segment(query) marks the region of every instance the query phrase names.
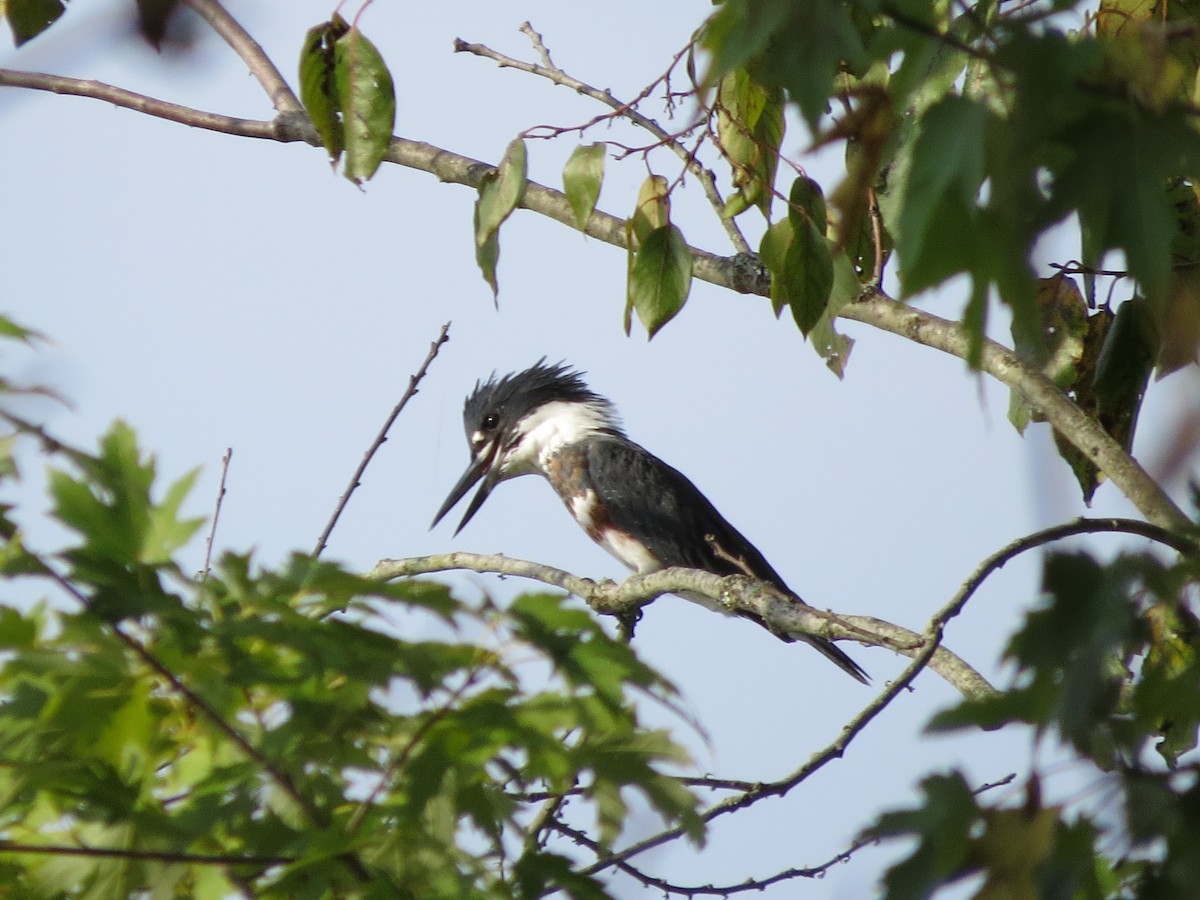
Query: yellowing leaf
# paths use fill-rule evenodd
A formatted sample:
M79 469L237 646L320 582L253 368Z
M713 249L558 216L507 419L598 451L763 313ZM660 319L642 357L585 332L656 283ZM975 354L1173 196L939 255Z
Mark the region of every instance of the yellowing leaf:
M605 148L603 144L594 143L589 145L581 145L573 151L563 170L564 192L572 209L577 227L584 229L599 197L604 170L605 158Z
M502 161L497 169L486 174L481 182L475 207L474 218L476 258L485 279L492 289L494 297L498 297L498 284L495 271L499 256L499 228L521 201L527 181L527 154L524 142L518 139L510 144Z
M670 217L670 206L666 180L663 176L653 175L647 178L640 188L636 207L630 221L636 244L640 246L651 232L666 225ZM637 248L631 245L631 250Z

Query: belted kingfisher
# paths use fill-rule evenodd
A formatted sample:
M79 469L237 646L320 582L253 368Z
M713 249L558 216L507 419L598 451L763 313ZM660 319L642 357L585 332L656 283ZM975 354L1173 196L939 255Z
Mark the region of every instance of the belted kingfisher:
M435 516L434 527L476 483L482 481L455 533L466 525L500 481L535 472L546 477L572 515L594 541L639 575L673 566L691 567L720 575L745 574L768 583L802 604L764 557L741 533L731 526L688 478L625 436L612 403L589 389L579 373L562 364L546 365L544 358L528 370L479 383L464 404L464 424L471 454L470 464ZM785 641L799 640L810 644L854 678L867 684L867 673L828 639L812 635L775 633ZM716 611L728 612L709 598L688 597ZM741 611L740 615L766 626L758 616Z

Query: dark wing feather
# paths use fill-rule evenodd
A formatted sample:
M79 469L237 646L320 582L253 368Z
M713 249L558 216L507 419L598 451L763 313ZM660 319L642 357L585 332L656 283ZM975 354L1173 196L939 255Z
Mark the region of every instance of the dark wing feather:
M760 552L717 511L687 477L634 443L618 438L599 438L588 444L588 467L592 485L611 524L641 542L665 566L684 566L723 575L748 574L772 585L800 601ZM811 635L776 635L785 640L802 639L860 682L867 683L866 672L829 640ZM755 615L744 615L764 625Z
M666 566L685 566L724 575L739 574L750 575L790 593L789 588L756 548L723 517L689 479L636 444L615 437L590 441L588 449L589 475L607 516L614 526L639 540ZM712 542L721 548L722 553L715 552Z

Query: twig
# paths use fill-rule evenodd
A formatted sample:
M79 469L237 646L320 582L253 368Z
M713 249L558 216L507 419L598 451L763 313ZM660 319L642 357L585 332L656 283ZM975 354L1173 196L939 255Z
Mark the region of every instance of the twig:
M396 778L403 769L420 743L434 726L448 715L456 702L477 682L483 671L481 666L477 666L468 674L463 683L449 695L444 703L426 717L406 742L404 746L383 772L367 797L362 800L351 815L345 828L346 835L353 835L364 822L367 813L385 789L396 782Z
M262 48L228 12L217 0L182 0L206 21L246 64L267 94L276 110L281 113L302 113L304 108L277 68Z
M313 554L314 558L322 553L332 532L349 501L352 494L359 486L366 469L375 454L387 440L388 431L411 399L418 391L418 386L433 361L436 357L441 346L449 340L448 333L451 323L447 322L441 327L437 336L432 343L425 359L415 374L410 376L408 387L387 418L353 474L349 484L317 541Z
M663 81L691 48L690 44L674 56L665 74L650 84L632 101L620 101L609 91L602 91L570 75L553 62L542 36L526 21L520 29L530 40L543 63L530 63L505 55L482 44L455 39L454 48L455 52L466 52L494 61L499 65L545 78L556 84L567 87L612 109L615 113L597 117L584 125L569 129L583 131L615 115L624 118L653 135L661 146L665 146L682 160L686 168L700 183L707 198L717 213L737 253L749 253L750 246L731 217L723 217L724 201L716 185L715 176L674 136L653 119L637 111L636 106L650 94L654 87ZM696 126L690 126L684 133L690 132Z
M208 130L234 135L276 140L296 140L300 137L285 137L276 122L244 119L196 109L150 97L102 82L34 72L0 69L0 86L17 87L96 99L154 117Z
M226 480L232 456L232 448L228 448L222 458L222 467L218 491L210 530L206 540L206 549L203 568L200 581L206 580L211 570L211 557L220 514L224 497L226 493Z
M677 895L686 897L713 896L723 897L752 891L759 892L775 884L798 878L819 878L834 866L847 861L859 850L874 843L874 839L857 841L825 862L815 866L802 868L791 868L763 878L753 878L731 885L684 886L647 874L623 859L613 867L645 886L660 891L667 895ZM555 819L549 827L598 855L603 854L603 847L585 833Z

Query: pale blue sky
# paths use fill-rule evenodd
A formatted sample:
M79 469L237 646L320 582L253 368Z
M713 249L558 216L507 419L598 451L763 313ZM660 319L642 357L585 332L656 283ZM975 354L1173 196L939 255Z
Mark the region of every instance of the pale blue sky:
M205 466L190 509L209 513L225 447L235 448L217 546L256 550L266 563L312 546L359 458L443 322L453 320L451 340L367 475L326 552L365 571L378 559L459 548L534 559L593 577L624 577L622 568L576 529L547 485L531 477L501 486L460 537L426 526L468 459L460 421L462 399L478 377L525 367L543 355L587 369L591 386L617 403L631 436L690 476L811 604L874 616L919 629L983 558L1017 536L1083 511L1044 434L1023 442L1006 423L1006 392L966 373L960 361L852 323L843 326L857 341L844 382L832 377L787 319L775 321L766 302L695 283L688 308L652 342L622 335L624 252L520 211L502 229L499 311L474 264L470 190L389 165L362 192L329 171L321 151L204 133L92 101L9 90L0 93L5 165L0 169L5 273L0 309L53 338L51 346L19 358L25 377L57 387L75 408L37 407L57 435L89 444L115 416L129 420L168 478ZM709 7L616 2L596 8L547 1L409 5L378 0L361 20L396 77L399 134L492 161L518 132L536 124L581 124L600 110L570 91L450 49L456 36L530 59L532 51L517 26L529 18L561 67L625 98L661 72ZM719 822L702 854L677 844L635 861L649 872L685 884L728 883L829 859L880 809L909 803L921 774L959 764L979 783L1026 770L1028 745L1018 734L936 740L919 735L930 712L953 700L950 690L928 673L837 761L788 796ZM811 652L668 597L646 613L636 646L677 685L712 738L707 746L676 721L705 772L742 779L776 779L799 765L874 695ZM95 78L165 99L233 115L267 119L271 107L241 62L200 25L196 50L180 59L157 56L113 22L116 2L73 4L59 26L21 50L0 49L0 66ZM1032 558L1009 566L985 587L947 634L948 645L993 677L1002 641L1037 590ZM281 4L231 2L230 7L292 79L304 30L329 15L330 4L295 0ZM818 882L786 882L766 897L855 898L869 893L891 849L865 851ZM675 200L676 220L692 243L723 254L731 250L694 184ZM610 161L600 208L627 215L646 169L639 160ZM555 187L574 139L530 143L530 177ZM882 686L903 664L882 650L843 645ZM1144 435L1188 386L1179 378L1152 392ZM827 160L811 163L795 130L785 144L830 191L838 176ZM1128 514L1112 488L1100 488L1097 512ZM520 586L475 576L459 580L508 596ZM953 316L963 300L952 288L928 308ZM31 518L33 536L51 547L58 534ZM622 128L588 137L647 142ZM630 880L616 880L618 896L644 895ZM662 156L654 169L672 178L679 164ZM198 569L205 549L197 539L188 559Z

